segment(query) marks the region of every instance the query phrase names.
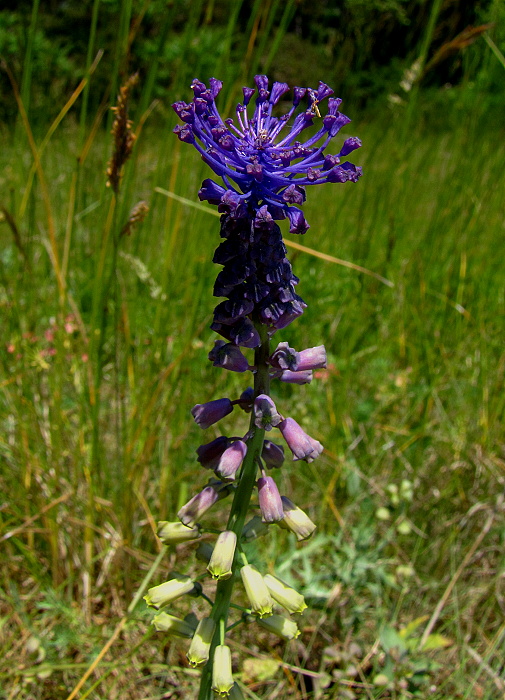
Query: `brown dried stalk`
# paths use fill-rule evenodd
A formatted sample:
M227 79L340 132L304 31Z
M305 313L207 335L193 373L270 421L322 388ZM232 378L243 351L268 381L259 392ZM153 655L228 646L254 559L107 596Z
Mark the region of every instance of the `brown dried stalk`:
M123 169L126 162L131 155L136 137L132 129L132 122L128 118L128 104L131 91L138 81L138 74L134 74L128 78L126 82L120 89L116 106L111 109L116 113L111 132L114 138L114 151L106 172L107 176L107 186L111 187L116 195L118 194L120 182L123 174Z

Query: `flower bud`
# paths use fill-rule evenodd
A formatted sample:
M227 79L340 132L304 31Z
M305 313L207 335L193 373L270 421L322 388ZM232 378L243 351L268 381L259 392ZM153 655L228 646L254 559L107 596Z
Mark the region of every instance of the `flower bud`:
M236 534L232 531L223 531L218 537L210 560L207 568L213 579L219 580L230 578L233 572L233 564L237 539Z
M259 502L262 515L262 520L266 523L276 522L283 519L283 511L281 498L275 482L273 478L268 476L259 478L257 482Z
M280 468L284 461L284 450L282 446L268 440L264 440L261 456L268 468Z
M194 630L187 622L165 612L161 612L153 618L152 623L157 631L167 632L172 635L181 637L192 638Z
M222 454L215 471L222 479L235 480L235 475L242 463L247 451L247 444L241 440L237 440L230 445Z
M157 535L165 545L176 544L200 538L200 535L199 527L197 526L191 528L178 521L176 522L159 521L158 524Z
M309 538L313 533L316 528L316 526L303 510L299 508L291 501L287 497L283 496L281 498L283 506L284 517L278 524L283 528L288 529L296 535L298 542Z
M242 531L241 538L244 542L249 542L264 534L268 531L268 525L262 521L262 520L259 516L255 515L249 522L245 524Z
M322 452L323 446L319 442L308 436L293 418L288 417L278 424L278 428L280 429L282 434L293 454L294 461L300 460L304 460L310 463Z
M289 619L277 614L274 614L267 618L258 620L259 624L270 632L271 632L286 640L291 640L299 636L300 632L296 623Z
M268 395L262 394L256 397L254 404L255 425L260 429L271 430L272 426L276 426L280 424L282 420L282 418L278 412L272 399Z
M222 340L216 340L214 347L209 353L208 358L213 362L213 366L222 368L236 372L245 372L249 367L247 359L242 353L238 347L232 343L226 343Z
M212 689L221 697L228 697L234 683L232 675L231 650L227 645L218 645L215 649L213 662L212 675Z
M299 354L299 362L297 367L297 371L320 369L326 368L327 364L327 359L325 347L322 345L303 350Z
M176 599L194 590L194 583L192 579L188 577L179 576L164 583L149 589L147 595L143 597L148 606L159 609Z
M273 599L290 613L302 613L307 607L303 596L294 589L286 584L280 579L274 576L267 574L264 578L265 583Z
M196 422L202 429L206 429L233 411L233 405L230 399L226 398L222 398L202 404L197 404L190 410Z
M240 571L242 580L245 588L246 594L250 603L252 612L256 614L261 618L272 614L273 602L266 585L260 572L250 565L244 565Z
M195 667L200 664L204 664L208 661L209 657L210 648L215 628L215 623L213 619L204 616L200 621L192 639L187 655L188 660L191 666Z
M240 403L238 404L246 413L250 413L252 409L253 405L254 397L254 390L252 387L248 387L248 388L244 390L240 396Z

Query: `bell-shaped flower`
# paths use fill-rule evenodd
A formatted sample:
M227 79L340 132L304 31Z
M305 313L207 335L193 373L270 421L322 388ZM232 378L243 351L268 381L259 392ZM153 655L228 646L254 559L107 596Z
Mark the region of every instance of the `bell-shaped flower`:
M241 465L247 452L247 444L241 440L237 440L230 445L222 454L215 470L217 475L224 479L233 481L237 472Z
M268 573L264 578L264 580L273 599L290 613L302 613L307 607L303 596L294 589L286 584L280 579Z
M196 451L198 456L197 461L204 467L210 469L215 469L223 452L225 451L229 444L229 439L225 436L220 436L212 441L198 447Z
M271 596L260 572L251 565L245 565L240 569L241 576L248 599L251 607L251 611L261 618L271 615L273 607L273 601Z
M197 521L218 501L225 497L229 492L225 485L221 482L216 482L208 485L179 510L178 516L182 523L188 527L194 527Z
M284 448L281 446L269 440L264 440L261 457L268 468L279 468L283 465L284 459Z
M207 568L213 579L222 580L230 578L233 572L233 564L237 540L236 534L232 531L226 530L218 536L214 549Z
M219 367L236 372L244 372L250 367L246 357L242 353L238 347L232 343L226 343L222 340L216 340L214 347L209 353L208 357L213 363L214 367Z
M322 452L323 446L319 442L308 436L293 418L288 417L278 424L278 428L280 429L282 434L293 454L294 461L300 460L304 460L310 463Z
M286 640L291 640L297 638L300 634L297 624L293 621L280 615L274 614L267 618L258 620L260 625L269 631Z
M161 612L153 618L152 623L157 631L165 632L171 635L189 638L193 637L194 630L186 621L164 612Z
M202 429L206 429L220 420L233 411L233 404L229 398L222 398L205 403L196 405L190 410L193 416L195 421Z
M270 523L282 520L284 515L281 498L275 482L272 477L260 477L257 482L259 503L262 516L262 520L266 523Z
M297 351L290 347L287 342L280 342L277 347L270 357L268 361L271 366L277 369L294 371L298 369L298 365L300 360L300 355Z
M254 404L255 425L260 429L271 430L272 427L280 424L282 420L282 416L277 411L275 404L269 396L265 394L261 394L256 397Z
M165 545L176 544L197 539L201 536L200 531L198 526L193 527L189 527L178 521L174 522L160 521L158 523L157 535Z
M228 697L231 690L234 684L232 673L231 651L228 645L218 645L215 649L213 661L212 674L212 690L220 697Z
M179 576L164 583L149 589L144 599L148 606L159 609L182 596L193 591L195 587L194 581L189 577L183 576Z
M316 526L303 510L298 507L286 496L281 496L283 506L284 518L277 523L283 528L288 529L296 535L298 542L307 539L312 535L316 528Z
M324 345L320 345L312 348L305 349L299 353L299 362L297 367L297 371L323 369L327 367L327 360L326 351Z
M215 623L213 619L208 617L204 617L200 621L195 632L188 650L187 655L188 660L191 666L195 667L208 661L210 652L210 648L215 628Z

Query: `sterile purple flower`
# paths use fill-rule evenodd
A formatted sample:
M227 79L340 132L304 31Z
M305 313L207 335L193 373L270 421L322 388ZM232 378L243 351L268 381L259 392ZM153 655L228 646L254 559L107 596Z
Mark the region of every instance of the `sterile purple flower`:
M202 404L197 404L190 410L196 422L202 429L206 429L233 411L233 405L230 399L226 398L222 398Z
M281 498L275 482L272 477L261 477L257 482L259 503L263 522L268 523L276 522L282 519L284 515Z
M255 424L258 428L263 428L270 431L273 426L277 426L282 420L282 418L278 412L273 401L268 395L261 394L255 398L254 406Z

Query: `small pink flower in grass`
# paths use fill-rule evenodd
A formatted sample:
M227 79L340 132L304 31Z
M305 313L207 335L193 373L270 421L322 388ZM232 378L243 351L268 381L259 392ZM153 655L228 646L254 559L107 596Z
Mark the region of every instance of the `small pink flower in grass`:
M294 461L304 460L310 463L322 453L323 447L319 442L308 436L293 418L288 417L276 426L281 430L283 436L292 452Z
M222 398L202 404L197 404L190 410L196 422L202 429L206 429L233 411L233 405L230 399L226 398Z
M274 426L279 425L282 420L282 416L277 411L275 404L269 396L264 394L261 394L255 398L254 406L255 424L258 428L262 428L268 431Z
M228 480L234 480L236 473L240 467L247 452L247 444L241 440L238 440L233 443L222 453L215 471L222 478Z
M261 477L257 482L259 502L263 522L268 523L280 521L284 516L281 498L273 477L266 477Z

